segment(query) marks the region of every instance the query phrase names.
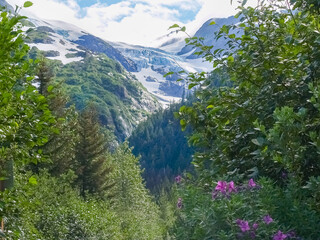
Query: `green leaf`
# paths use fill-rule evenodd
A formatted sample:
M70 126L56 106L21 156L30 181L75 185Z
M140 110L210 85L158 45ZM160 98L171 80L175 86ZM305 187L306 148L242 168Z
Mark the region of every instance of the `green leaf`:
M25 8L31 7L33 4L32 2L28 1L26 1L23 6Z
M172 75L175 73L171 71L172 72L169 72L163 75L163 77L168 77L166 76Z
M5 239L6 236L0 229L0 237L4 237Z
M208 24L211 25L215 25L217 23L214 21L212 21Z
M197 83L192 83L188 85L188 88L189 90L198 85Z
M29 183L33 185L37 185L37 179L33 176L32 175L29 179Z
M234 62L234 57L232 56L230 56L226 59L230 62Z
M179 28L180 26L177 24L173 24L175 25L170 26L169 29L175 28Z
M186 31L186 27L184 27L186 26L182 27L180 31L185 32Z
M51 85L47 88L48 93L49 92L51 92L52 91L54 87Z
M247 0L243 0L241 5L244 6L247 2Z

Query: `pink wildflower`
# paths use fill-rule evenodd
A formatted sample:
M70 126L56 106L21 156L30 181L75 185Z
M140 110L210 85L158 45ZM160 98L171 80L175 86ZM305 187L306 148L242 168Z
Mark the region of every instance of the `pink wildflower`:
M273 240L283 240L287 238L287 235L283 233L279 230L273 237Z
M252 178L251 178L248 183L248 185L251 189L252 188L256 187L256 184Z
M223 181L218 181L217 185L215 189L215 190L220 191L223 193L226 192L227 184L227 182Z
M271 223L272 221L273 223L273 220L270 215L267 215L263 217L263 220L267 225Z
M250 227L248 221L244 221L244 220L237 219L236 222L237 224L240 228L242 232L245 232L250 230Z
M234 187L234 182L232 181L227 184L227 188L229 193L234 192L236 192L235 185Z

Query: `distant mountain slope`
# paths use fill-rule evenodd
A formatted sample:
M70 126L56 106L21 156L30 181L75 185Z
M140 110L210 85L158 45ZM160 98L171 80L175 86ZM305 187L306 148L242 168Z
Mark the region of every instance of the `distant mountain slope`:
M186 90L184 81L177 82L175 81L181 77L176 74L168 76L164 79L163 75L171 71L178 72L183 69L187 71L206 71L209 67L201 61L186 60L182 57L176 55L159 49L130 45L123 43L115 43L106 41L92 35L73 25L59 21L45 21L37 19L30 19L33 26L33 31L29 32L26 40L31 47L35 47L42 51L47 58L61 61L65 64L83 60L86 52L98 55L102 53L111 58L119 62L125 69L134 74L141 83L164 105L169 105L170 102L179 101Z
M184 81L176 82L177 79L182 78L177 74L170 75L165 78L162 76L168 72L178 72L182 70L195 72L196 71L207 71L211 65L198 60L186 59L173 53L168 52L155 48L131 45L123 43L110 43L125 56L133 60L137 66L137 72L133 72L140 82L147 88L149 92L153 93L163 105L169 105L170 102L181 100L182 95L187 91L186 86Z
M238 19L233 16L231 16L227 18L214 18L210 19L203 24L195 34L194 36L200 38L200 37L204 38L204 39L203 43L208 46L214 45L212 46L214 46L212 50L213 50L224 47L226 43L226 40L222 38L215 40L215 35L214 33L219 31L220 28L224 25L228 25L235 24L239 22L239 19ZM191 54L196 51L198 50L194 50L191 46L185 46L176 54L181 55L186 55L188 60L189 59L193 59L201 57L200 56ZM233 34L237 34L237 32L230 30L230 34L235 33ZM214 25L210 25L210 24L213 20L215 23Z
M0 0L0 6L2 6L6 8L8 10L12 12L14 11L14 8L4 0Z
M121 52L115 48L110 44L103 40L90 34L80 36L78 40L74 41L73 42L91 51L105 54L109 57L120 62L126 69L127 70L131 72L137 72L137 66L135 62L121 54Z
M84 57L79 56L79 52L88 51L99 54L102 53L110 58L120 62L125 69L131 72L137 71L137 65L130 59L121 54L121 52L114 48L107 42L95 36L94 36L75 26L61 21L45 21L37 19L28 19L34 25L33 32L28 34L30 46L36 46L38 49L46 51L58 51L60 54L56 56L49 56L48 58L60 60L64 63L81 60Z
M128 70L135 71L136 65L133 61L124 56L116 49L106 42L96 37L91 35L72 25L59 21L44 21L37 19L30 19L25 29L29 29L26 36L26 41L31 48L30 58L38 58L42 55L51 60L56 60L50 63L54 68L55 80L64 82L64 87L71 98L71 102L76 104L77 109L81 110L90 102L96 103L99 107L99 115L102 123L114 131L119 140L123 140L129 136L138 123L145 119L149 115L161 107L159 103ZM126 70L123 66L127 66Z
M49 62L55 74L55 81L63 83L63 87L78 110L82 110L90 103L95 103L98 107L99 116L101 123L114 132L118 139L122 141L129 136L135 127L149 115L159 109L160 105L157 101L141 84L135 77L124 69L119 62L113 60L107 57L103 54L98 55L94 55L86 51L81 61L75 61L65 64L60 61L54 60ZM30 53L31 58L37 57L42 52L34 47Z

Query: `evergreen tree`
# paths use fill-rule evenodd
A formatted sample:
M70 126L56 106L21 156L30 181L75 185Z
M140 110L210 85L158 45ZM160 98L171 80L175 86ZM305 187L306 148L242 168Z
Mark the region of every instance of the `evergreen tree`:
M91 104L79 115L79 142L76 147L76 160L77 164L76 169L76 173L78 176L78 183L81 196L85 197L87 192L90 193L101 193L105 190L109 189L115 184L108 177L113 168L108 154L108 141L110 144L110 141L102 131L101 127L98 121L98 116L96 108Z
M193 149L189 147L186 137L189 131L182 132L180 129L180 125L179 120L175 119L174 113L178 111L181 105L182 104L172 104L168 109L158 112L147 119L147 121L141 123L129 139L130 145L134 147L133 152L136 156L141 155L141 165L145 170L142 175L146 180L146 186L153 192L157 194L166 183L166 182L172 182L175 177L190 167L191 158L193 153ZM166 179L172 180L170 181L166 181Z
M39 92L48 99L49 108L56 117L57 121L55 125L56 129L56 132L51 134L47 143L42 148L43 153L49 157L52 163L51 165L46 164L45 167L50 169L50 172L54 175L59 175L73 168L73 166L75 159L75 148L78 138L76 130L77 122L77 115L73 106L67 108L68 97L64 94L60 83L55 83L53 79L54 75L48 61L49 60L42 58L38 66L37 73L37 79L39 83ZM32 168L37 169L41 166L37 165Z

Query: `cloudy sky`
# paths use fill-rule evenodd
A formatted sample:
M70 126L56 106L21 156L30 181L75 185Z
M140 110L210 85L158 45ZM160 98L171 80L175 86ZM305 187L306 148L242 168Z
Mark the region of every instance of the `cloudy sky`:
M200 26L207 20L211 18L226 17L236 13L237 0L233 0L233 5L231 5L230 0L31 0L34 5L21 14L33 14L42 19L52 19L65 21L76 25L89 32L107 40L114 41L120 41L128 43L148 46L152 46L153 41L157 38L168 33L168 27L176 23L182 26L187 26L187 30L191 33ZM12 5L22 6L25 0L6 0ZM249 4L254 4L255 0L248 0Z

